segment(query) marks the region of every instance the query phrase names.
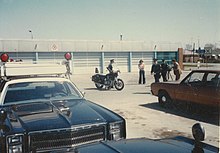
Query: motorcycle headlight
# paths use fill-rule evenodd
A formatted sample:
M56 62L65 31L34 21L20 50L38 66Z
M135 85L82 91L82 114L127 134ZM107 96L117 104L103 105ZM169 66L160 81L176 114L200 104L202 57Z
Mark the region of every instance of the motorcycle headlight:
M8 153L22 153L23 149L23 144L22 146L23 138L23 134L17 134L15 135L11 135L7 137L7 143Z
M123 136L123 131L124 133L123 128L124 130L123 126L123 122L121 121L119 122L114 122L109 124L109 138L112 140L118 140L122 138Z

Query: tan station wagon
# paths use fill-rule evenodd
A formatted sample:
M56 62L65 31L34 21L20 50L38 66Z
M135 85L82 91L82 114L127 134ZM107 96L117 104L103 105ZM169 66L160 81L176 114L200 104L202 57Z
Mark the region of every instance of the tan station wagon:
M153 95L158 96L158 100L160 105L163 106L167 104L167 103L180 102L186 102L186 104L199 104L212 107L219 108L220 104L220 71L218 70L193 70L180 82L174 82L152 83L151 86L151 91Z

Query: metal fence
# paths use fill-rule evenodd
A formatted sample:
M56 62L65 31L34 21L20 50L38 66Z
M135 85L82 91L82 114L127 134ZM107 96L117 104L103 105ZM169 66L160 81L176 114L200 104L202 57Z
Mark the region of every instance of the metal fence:
M16 60L21 60L25 62L42 62L52 63L63 62L65 52L70 52L73 57L71 63L73 73L93 73L95 68L99 68L101 72L105 73L108 64L110 59L115 59L116 65L122 72L128 72L139 71L137 66L140 59L144 60L147 70L150 70L153 58L164 59L171 63L171 59L176 58L177 60L178 54L177 49L181 47L176 43L173 44L169 43L157 43L157 44L153 42L149 43L138 41L107 41L109 42L101 41L76 41L40 40L0 40L0 52L5 52L9 53L10 58Z
M155 50L162 51L173 51L178 49L176 48L180 48L182 47L180 43L160 42L152 42L148 43L144 41L98 41L87 40L89 41L83 40L79 41L75 40L37 40L33 39L27 40L1 40L0 38L0 51L3 52L51 52L49 51L65 52L70 51L68 52L79 51L81 52L104 51L151 51Z

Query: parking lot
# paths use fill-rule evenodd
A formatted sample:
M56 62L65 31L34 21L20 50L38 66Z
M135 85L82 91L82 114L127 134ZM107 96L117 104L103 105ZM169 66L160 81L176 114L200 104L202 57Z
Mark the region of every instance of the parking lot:
M92 74L74 74L72 77L73 82L78 86L81 91L85 92L85 98L105 107L121 115L126 119L127 126L127 138L131 138L144 137L156 139L157 138L162 138L175 136L180 135L188 137L192 137L191 132L191 128L194 123L199 122L203 125L206 131L206 138L205 143L211 144L215 146L219 146L219 115L212 116L201 114L196 114L174 109L162 108L158 105L157 97L151 95L150 88L150 84L154 81L153 76L150 75L150 72L146 72L147 76L147 83L144 85L138 85L138 72L135 73L123 73L119 76L121 77L125 83L125 88L121 91L117 91L116 89L106 90L98 90L95 86L91 79ZM181 77L182 79L190 71L184 71Z

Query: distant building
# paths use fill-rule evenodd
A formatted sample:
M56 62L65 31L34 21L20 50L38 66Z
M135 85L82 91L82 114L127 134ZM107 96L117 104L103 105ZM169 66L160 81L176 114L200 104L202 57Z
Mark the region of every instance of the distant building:
M204 49L205 51L204 56L207 61L214 62L220 62L220 48L216 48L214 49L211 47L205 47Z
M142 59L144 60L146 66L146 70L150 70L152 63L152 58L157 58L160 63L160 59L165 59L169 63L174 58L178 60L178 48L182 48L180 43L155 42L147 43L143 41L113 41L73 40L48 40L28 39L23 40L0 40L0 53L7 52L11 58L15 60L20 59L24 62L61 62L64 58L64 53L69 52L71 53L73 57L71 61L71 65L73 68L73 73L94 73L95 68L99 68L100 72L106 73L106 67L108 64L110 59L115 59L118 68L123 72L129 72L138 71L137 65L139 60Z
M183 53L183 62L191 62L189 63L197 62L199 59L200 58L199 53L195 52L194 52L191 50L184 50Z

